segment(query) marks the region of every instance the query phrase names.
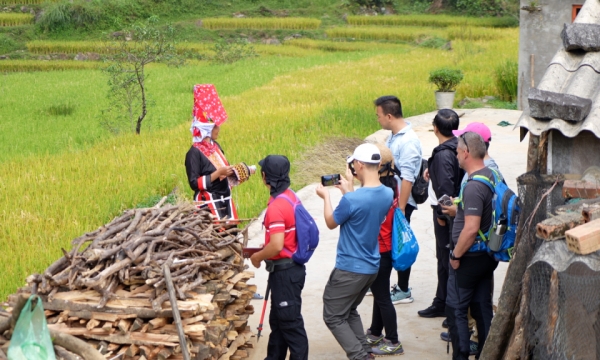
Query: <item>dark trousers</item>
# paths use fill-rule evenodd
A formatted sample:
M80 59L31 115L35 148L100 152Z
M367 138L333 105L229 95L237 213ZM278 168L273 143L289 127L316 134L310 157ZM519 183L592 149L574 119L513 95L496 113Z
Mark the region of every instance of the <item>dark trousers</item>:
M481 353L490 328L493 315L491 291L494 269L498 264L486 254L476 258L462 257L459 269L455 270L450 266L447 291L446 312L453 349L452 360L467 360L470 352L470 335L468 323L468 313L470 307L471 315L477 323L478 339L478 347L477 360ZM465 268L461 269L464 264Z
M438 280L436 294L432 304L435 308L443 310L446 305L447 288L449 267L449 247L448 247L451 236L450 229L447 219L445 226L441 226L438 222L434 206L433 217L434 231L436 242L437 274Z
M355 273L338 269L334 269L331 274L324 291L323 298L323 318L325 323L343 349L350 360L361 360L367 357L368 353L372 352L372 348L368 344L360 316L357 311L357 308L362 301L367 291L374 281L378 274L367 275Z
M289 360L307 360L309 347L303 319L301 312L302 299L301 294L305 281L305 269L304 265L297 265L287 269L270 273L268 281L271 289L271 309L269 317L269 322L271 329L268 343L267 356L264 360L285 360L289 349L290 355Z
M374 299L372 315L372 322L370 328L372 336L380 336L385 327L385 338L397 344L398 340L396 312L391 300L389 292L390 284L390 277L392 270L392 266L391 251L381 253L380 265L377 276L371 287Z
M409 268L403 271L397 271L398 275L398 287L404 292L408 292L409 286L409 281L411 269L411 267L409 267ZM409 204L407 204L405 210L405 217L410 224L410 220L412 213L416 208L413 206Z

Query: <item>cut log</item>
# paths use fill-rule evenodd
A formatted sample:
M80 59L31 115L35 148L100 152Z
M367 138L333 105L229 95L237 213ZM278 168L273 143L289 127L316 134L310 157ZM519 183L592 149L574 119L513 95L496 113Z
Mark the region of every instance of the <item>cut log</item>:
M545 240L555 240L564 238L566 231L576 227L584 223L584 219L583 215L576 213L567 213L567 214L555 216L544 220L536 226L536 236Z
M148 330L150 331L161 327L167 324L167 319L165 318L157 318L149 321L149 326Z
M570 230L565 233L566 237L567 245L570 251L584 255L600 250L600 218Z
M118 321L117 328L123 333L124 333L128 332L131 326L133 321L130 319L122 319Z

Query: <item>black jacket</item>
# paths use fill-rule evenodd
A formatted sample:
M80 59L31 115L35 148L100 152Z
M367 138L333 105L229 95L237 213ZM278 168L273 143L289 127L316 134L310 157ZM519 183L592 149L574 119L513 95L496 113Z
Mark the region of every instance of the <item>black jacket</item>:
M459 140L455 137L439 145L433 150L431 158L428 161L428 168L430 178L437 200L445 194L455 198L459 195L461 182L464 175L464 170L459 167L456 148ZM438 218L444 218L441 206L437 205L436 212Z

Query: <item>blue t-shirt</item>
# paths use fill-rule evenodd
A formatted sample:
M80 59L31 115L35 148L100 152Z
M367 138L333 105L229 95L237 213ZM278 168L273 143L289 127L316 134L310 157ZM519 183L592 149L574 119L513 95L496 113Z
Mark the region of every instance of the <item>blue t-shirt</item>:
M378 235L380 231L380 227L386 216L392 204L393 198L393 191L388 187L382 185L375 188L360 188L353 192L345 193L333 214L334 220L340 227L340 235L337 248L336 268L342 270L356 273L369 275L377 273L379 269L380 256L378 242Z

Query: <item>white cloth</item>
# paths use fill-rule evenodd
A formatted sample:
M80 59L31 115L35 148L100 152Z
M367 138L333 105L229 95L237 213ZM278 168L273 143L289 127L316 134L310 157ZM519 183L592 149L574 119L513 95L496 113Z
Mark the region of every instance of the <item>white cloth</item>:
M215 125L214 123L205 123L198 121L195 118L191 126L190 131L193 135L194 133L194 128L197 128L200 132L200 137L194 136L193 138L193 142L201 142L204 138L209 137L211 137L212 131L214 129Z

